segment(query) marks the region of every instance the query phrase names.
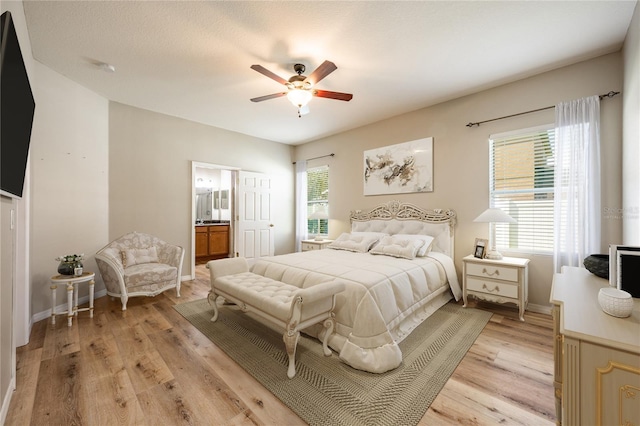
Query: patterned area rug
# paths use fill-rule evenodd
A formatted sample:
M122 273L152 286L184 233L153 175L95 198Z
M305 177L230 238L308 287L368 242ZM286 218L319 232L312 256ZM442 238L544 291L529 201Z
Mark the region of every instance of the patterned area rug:
M442 307L411 333L400 345L404 357L403 362L398 368L384 374L374 374L356 370L341 362L336 352L330 357L323 356L321 342L302 334L298 344L296 358L296 376L289 380L286 375L288 362L281 333L261 324L231 305L222 306L217 323L209 321L213 312L206 299L175 305L176 310L310 425L414 425L418 423L430 405L491 317L490 313L449 303Z

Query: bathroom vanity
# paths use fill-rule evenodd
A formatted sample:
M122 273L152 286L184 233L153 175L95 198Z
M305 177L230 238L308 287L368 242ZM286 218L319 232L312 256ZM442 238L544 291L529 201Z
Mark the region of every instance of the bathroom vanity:
M204 223L195 225L195 252L196 262L200 263L215 259L228 257L230 248L229 239L229 230L230 226L228 221L220 221L216 222L208 221Z

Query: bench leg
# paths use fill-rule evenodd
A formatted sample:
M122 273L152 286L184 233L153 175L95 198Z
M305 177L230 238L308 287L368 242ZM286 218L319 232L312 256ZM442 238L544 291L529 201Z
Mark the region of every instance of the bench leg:
M208 300L209 304L213 307L214 313L214 314L210 321L214 323L217 319L219 313L216 301L217 299L217 295L211 291L210 291L208 295Z
M323 326L326 328L323 341L323 351L325 356L331 356L332 354L331 350L329 349L328 344L329 336L333 333L334 325L335 327L335 322L333 318L329 318L324 321Z
M283 334L283 338L285 345L289 361L287 375L291 380L295 375L295 356L297 344L299 339L300 333L299 331L293 331L289 330Z

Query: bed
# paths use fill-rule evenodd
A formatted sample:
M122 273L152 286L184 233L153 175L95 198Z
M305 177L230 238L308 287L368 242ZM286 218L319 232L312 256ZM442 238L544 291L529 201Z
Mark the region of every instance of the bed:
M374 373L381 373L396 368L402 361L402 354L398 345L411 331L452 298L459 300L461 293L453 261L455 212L448 210L425 210L411 204L393 201L366 212L354 210L351 214L351 232L343 234L325 249L281 255L261 259L252 266L252 272L289 284L305 288L328 280L338 280L345 283L345 290L337 295L334 313L336 324L335 331L329 338L329 346L338 353L342 361L355 368ZM305 329L306 333L322 339L323 327Z

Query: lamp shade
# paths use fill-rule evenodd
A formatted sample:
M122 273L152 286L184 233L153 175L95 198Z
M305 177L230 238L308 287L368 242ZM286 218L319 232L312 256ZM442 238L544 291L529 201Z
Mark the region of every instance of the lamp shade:
M317 220L323 219L327 219L329 218L328 213L325 208L320 208L320 209L311 214L308 218L311 219L319 219Z
M473 220L475 222L493 223L497 222L508 223L516 223L516 220L514 219L502 210L498 208L489 208Z

